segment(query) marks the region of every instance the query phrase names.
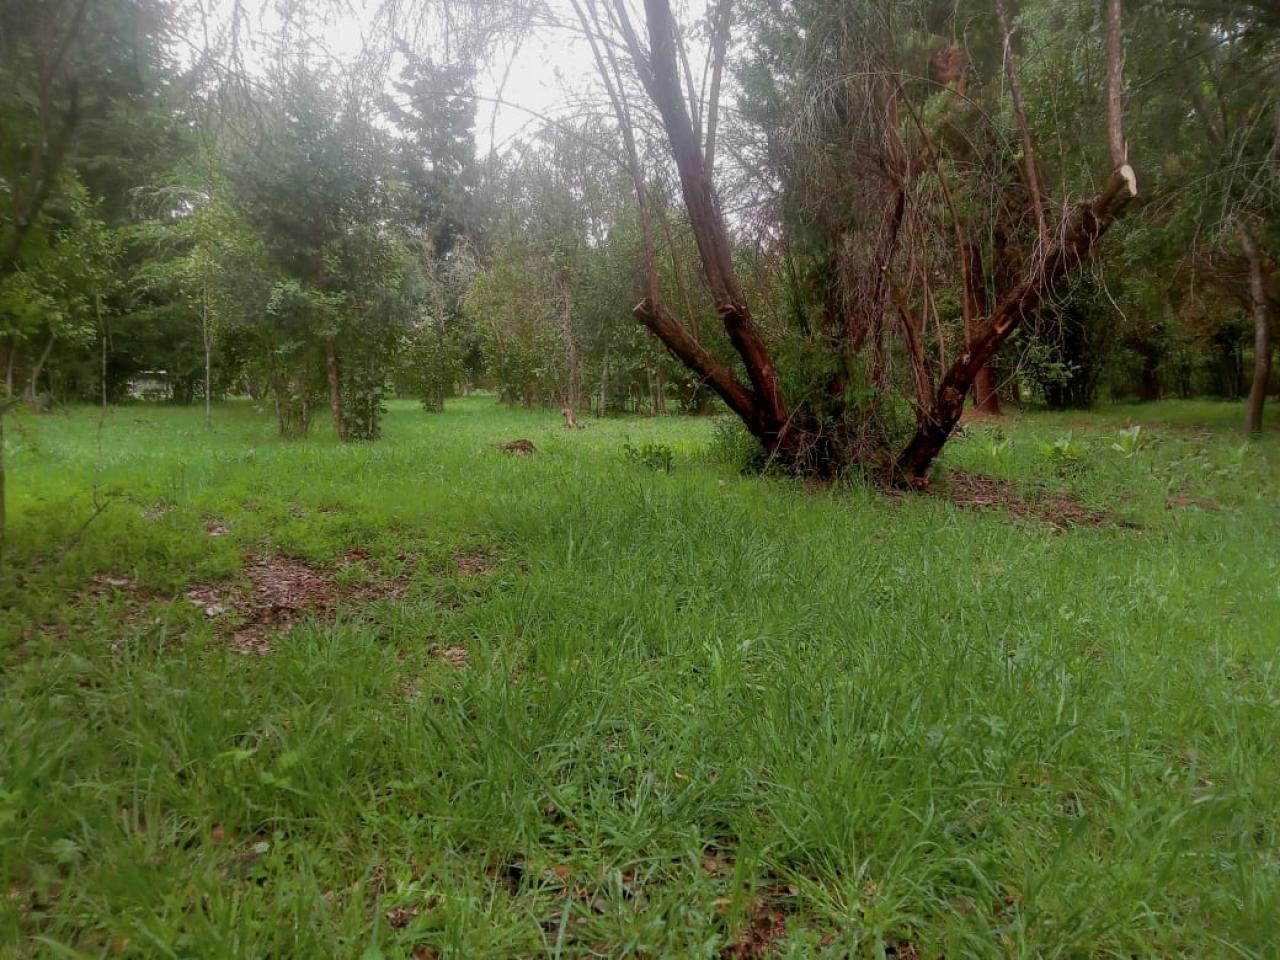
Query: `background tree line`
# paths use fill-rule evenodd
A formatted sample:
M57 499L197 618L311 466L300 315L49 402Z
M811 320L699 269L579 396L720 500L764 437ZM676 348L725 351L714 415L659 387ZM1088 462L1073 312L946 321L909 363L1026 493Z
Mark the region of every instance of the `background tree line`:
M1095 0L886 4L869 0L715 0L689 18L661 3L452 3L457 42L413 45L388 13L380 46L349 62L333 62L299 30L286 33L259 65L245 68L231 19L210 24L205 7L172 0L9 0L0 13L0 391L36 406L76 400L121 401L149 375L174 403L248 394L273 410L282 435L301 435L324 408L342 439L376 439L388 392L417 396L432 411L458 390L494 389L506 403L611 411L702 412L720 405L712 378L631 316L634 305L657 294L715 366L746 382L755 374L722 326L725 308L683 175L654 73L670 32L675 84L724 223L724 261L779 372L778 391L823 430L852 422L880 445L909 436L944 372L1070 220L1072 204L1097 192L1108 168L1108 6ZM1105 250L1029 311L964 389L986 411L1015 400L1084 407L1111 397L1251 396L1249 424L1257 429L1270 384L1271 335L1277 304L1280 25L1267 4L1159 0L1122 10L1124 148L1142 188ZM575 31L596 50L597 98L571 116L532 125L520 141L478 156L476 72L498 36L551 25Z

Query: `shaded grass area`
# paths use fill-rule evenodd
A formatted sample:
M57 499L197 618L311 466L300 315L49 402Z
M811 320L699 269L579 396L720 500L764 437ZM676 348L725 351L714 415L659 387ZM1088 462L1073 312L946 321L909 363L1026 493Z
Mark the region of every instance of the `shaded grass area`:
M269 418L244 404L221 408L211 437L195 412L143 407L118 409L100 432L92 410L10 425L11 558L1 579L0 956L717 957L1274 956L1280 927L1280 661L1280 442L1236 434L1237 406L1177 404L971 424L943 466L1012 482L1027 496L1067 495L1124 523L1056 528L932 496L895 501L857 484L816 492L785 480L744 477L709 458L710 423L677 419L592 422L584 431L472 397L433 417L396 404L378 445L276 441ZM326 570L362 598L275 636L265 657L238 655L188 589L242 575L245 554L289 556ZM669 445L675 467L668 475L626 461L624 442ZM539 453L511 458L497 444L527 436Z

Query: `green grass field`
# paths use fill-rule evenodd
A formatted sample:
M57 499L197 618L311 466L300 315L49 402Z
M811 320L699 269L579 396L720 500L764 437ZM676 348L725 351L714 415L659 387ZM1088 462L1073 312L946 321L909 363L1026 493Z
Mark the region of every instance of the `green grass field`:
M475 396L436 416L396 403L379 444L338 446L322 422L310 441L277 441L271 416L242 403L217 409L211 436L197 411L144 406L117 408L100 428L95 410L8 422L9 555L0 586L0 957L1132 957L1277 957L1280 948L1280 430L1246 443L1234 405L1176 403L976 424L947 451L938 483L962 470L1012 480L1028 499L1069 492L1105 522L1073 525L958 507L941 494L895 499L860 485L814 490L789 480L744 476L712 457L712 423L679 418L595 421L572 433L553 414L510 411ZM282 633L260 632L267 655L238 653L236 633L254 625L209 599L250 570L245 556L296 558L335 578L336 617L303 617ZM670 446L670 474L626 460L626 441ZM540 452L518 459L496 446L527 436Z

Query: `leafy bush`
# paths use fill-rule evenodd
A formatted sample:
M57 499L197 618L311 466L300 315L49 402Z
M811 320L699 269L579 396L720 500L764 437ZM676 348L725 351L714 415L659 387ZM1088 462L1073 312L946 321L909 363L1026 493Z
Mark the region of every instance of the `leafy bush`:
M381 419L385 411L386 377L380 358L375 356L357 356L352 358L345 372L342 385L343 414L346 421L350 440L375 440L381 438Z
M1068 431L1053 442L1042 444L1042 450L1054 466L1056 473L1062 477L1077 475L1086 469L1089 453L1088 448L1074 441L1072 433Z
M719 416L713 420L712 439L708 449L708 457L712 462L730 465L746 473L757 473L764 467L765 455L761 446L736 416Z
M1069 388L1079 372L1078 366L1065 357L1060 349L1054 345L1036 340L1027 346L1022 359L1022 376L1025 383L1036 397L1051 408L1059 409L1071 405L1065 398L1070 392Z
M624 456L628 462L666 473L671 473L674 465L674 454L671 446L650 442L646 442L638 446L633 444L629 440L624 442L623 448Z

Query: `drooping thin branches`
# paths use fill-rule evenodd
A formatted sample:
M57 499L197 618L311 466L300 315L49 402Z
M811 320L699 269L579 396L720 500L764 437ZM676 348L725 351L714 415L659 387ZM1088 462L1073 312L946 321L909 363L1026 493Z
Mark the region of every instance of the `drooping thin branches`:
M1005 0L995 0L995 6L1002 34L1003 62L1015 115L1023 145L1023 173L1037 225L1037 234L1042 247L1048 242L1048 231L1045 208L1045 202L1039 179L1037 152L1030 126L1018 74L1016 57L1012 44L1012 34Z
M709 173L714 172L721 89L724 68L730 33L732 14L732 0L720 0L714 21L711 50L712 62L710 91L706 114L706 130L705 165Z
M992 358L1011 333L1037 309L1068 273L1080 265L1138 192L1136 177L1127 160L1123 135L1122 68L1121 0L1107 0L1107 68L1106 117L1111 158L1116 167L1102 188L1092 199L1079 203L1060 226L1055 243L1039 258L1033 258L1026 277L1004 296L989 318L975 330L964 352L946 372L936 393L932 409L896 461L903 479L917 486L927 483L929 469L959 421L967 395L982 367Z

